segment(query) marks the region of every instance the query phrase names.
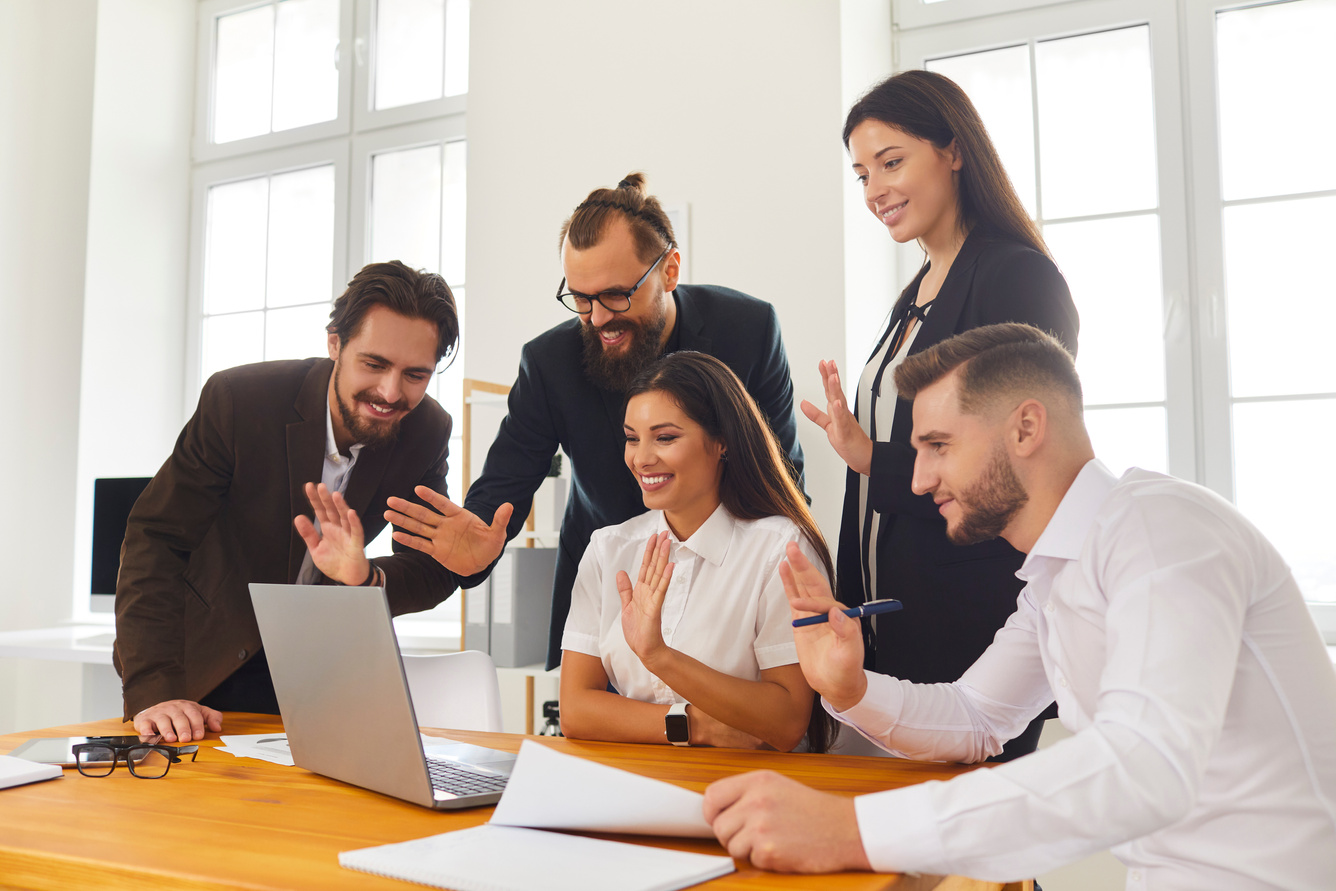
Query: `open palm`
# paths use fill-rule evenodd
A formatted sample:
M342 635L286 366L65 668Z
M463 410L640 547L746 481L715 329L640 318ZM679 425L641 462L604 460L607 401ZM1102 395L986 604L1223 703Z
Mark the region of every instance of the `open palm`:
M668 532L663 532L649 538L637 580L634 586L625 570L617 573L617 585L622 605L621 618L623 634L632 651L643 661L665 645L662 635L661 624L662 608L674 566L668 560L670 545Z

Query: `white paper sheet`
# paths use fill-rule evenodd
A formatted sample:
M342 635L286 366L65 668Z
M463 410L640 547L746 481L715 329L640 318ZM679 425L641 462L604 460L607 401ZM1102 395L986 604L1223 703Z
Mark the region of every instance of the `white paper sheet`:
M238 757L246 757L286 766L294 766L286 734L282 733L271 734L233 735L225 735L220 737L225 746L217 747L216 751L223 751Z
M526 739L507 785L490 821L493 825L702 838L713 838L713 832L703 816L703 795L668 783L555 751L541 744Z

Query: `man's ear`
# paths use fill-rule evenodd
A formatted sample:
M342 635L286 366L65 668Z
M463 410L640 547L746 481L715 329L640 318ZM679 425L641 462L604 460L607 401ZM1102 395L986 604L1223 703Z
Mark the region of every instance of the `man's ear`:
M327 335L327 344L329 359L337 361L339 357L340 343L338 334L330 331Z
M674 247L663 260L663 270L664 292L670 292L676 289L680 275L680 251Z
M1026 458L1033 456L1046 440L1048 423L1047 410L1043 403L1036 399L1030 398L1022 402L1013 412L1011 416L1008 437L1012 453L1017 457Z

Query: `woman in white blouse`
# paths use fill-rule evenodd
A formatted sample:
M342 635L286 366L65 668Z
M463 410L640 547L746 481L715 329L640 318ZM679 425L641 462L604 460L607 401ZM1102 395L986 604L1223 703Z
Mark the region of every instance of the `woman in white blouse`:
M778 571L788 542L796 542L812 562L830 575L830 555L775 438L752 398L726 364L702 353L677 352L659 361L631 384L625 408L625 463L640 484L648 513L594 533L580 565L562 643L561 722L565 736L615 741L793 749L807 737L810 748L824 750L832 731L798 665L789 610Z

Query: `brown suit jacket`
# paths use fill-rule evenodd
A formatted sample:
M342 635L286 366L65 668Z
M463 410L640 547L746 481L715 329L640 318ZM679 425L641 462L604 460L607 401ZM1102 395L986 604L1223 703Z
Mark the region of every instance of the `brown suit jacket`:
M261 641L247 586L250 582L295 583L307 549L291 523L297 513L313 513L301 487L321 478L325 451L327 391L334 363L327 358L259 363L218 372L205 384L196 413L185 426L172 453L136 503L128 521L116 591L115 665L122 678L126 719L156 703L174 699L200 700L259 650ZM412 493L417 484L444 493L451 417L429 396L403 420L396 443L362 450L345 493L349 505L357 510L368 542L384 528L386 500L391 494L420 502ZM441 602L458 587L456 577L429 556L395 543L395 555L374 560L386 575L386 592L394 615L427 609Z

